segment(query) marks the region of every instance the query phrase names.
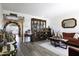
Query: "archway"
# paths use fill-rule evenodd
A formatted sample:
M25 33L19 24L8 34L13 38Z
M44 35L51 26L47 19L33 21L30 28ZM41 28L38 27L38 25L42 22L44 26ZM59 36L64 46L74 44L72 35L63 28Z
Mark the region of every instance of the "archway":
M4 26L3 30L5 30L6 32L6 27L10 24L12 23L17 25L19 29L19 33L18 31L19 34L17 35L21 36L21 29L20 25L16 22L12 22L11 21L7 22Z
M23 42L23 27L24 17L20 17L22 16L17 17L17 19L8 19L6 15L3 20L3 25L4 23L3 27L4 25L3 30L6 30L6 27L7 25L12 23L17 25L19 29L19 35L22 40L20 41Z

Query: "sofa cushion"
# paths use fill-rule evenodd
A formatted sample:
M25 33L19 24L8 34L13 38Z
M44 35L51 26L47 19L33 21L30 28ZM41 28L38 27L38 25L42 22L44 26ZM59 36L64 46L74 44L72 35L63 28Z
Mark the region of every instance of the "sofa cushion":
M74 38L75 33L63 33L63 38L68 40L68 44L78 47L79 47L79 39Z
M73 43L79 44L79 40L78 40L74 38L73 39L69 39L70 42L75 42Z
M73 38L78 39L79 38L79 34L76 33Z
M79 42L77 42L69 41L68 44L76 47L79 47Z
M72 37L70 38L73 38L75 34L76 33L64 33L63 31L63 37L64 39Z
M78 40L74 38L69 37L68 39L67 37L68 43L68 44L78 47L79 47L79 40Z

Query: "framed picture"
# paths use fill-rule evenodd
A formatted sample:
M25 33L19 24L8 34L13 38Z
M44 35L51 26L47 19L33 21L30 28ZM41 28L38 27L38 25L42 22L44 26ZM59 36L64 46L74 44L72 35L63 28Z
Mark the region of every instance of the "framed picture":
M75 18L68 18L70 19L66 19L62 21L62 27L65 28L74 28L77 24L77 22Z

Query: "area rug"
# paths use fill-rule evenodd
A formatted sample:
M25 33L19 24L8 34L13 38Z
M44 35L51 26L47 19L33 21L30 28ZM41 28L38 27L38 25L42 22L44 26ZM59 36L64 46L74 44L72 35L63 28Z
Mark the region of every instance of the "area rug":
M54 46L49 43L51 42L46 42L38 45L40 45L40 46L45 48L51 51L52 52L53 52L60 56L68 56L68 48L66 49L64 49L60 47L54 47Z

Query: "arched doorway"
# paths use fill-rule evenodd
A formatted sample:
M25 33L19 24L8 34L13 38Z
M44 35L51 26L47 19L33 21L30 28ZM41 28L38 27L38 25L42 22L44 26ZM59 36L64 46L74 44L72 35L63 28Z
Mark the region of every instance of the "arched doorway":
M10 26L8 30L9 31L12 33L13 35L14 33L12 32L15 31L16 28L12 31L10 31L12 28L13 26L19 28L18 29L18 35L16 34L15 33L16 38L15 38L17 43L18 44L16 44L19 49L20 43L23 42L19 39L22 37L23 38L22 33L23 28L21 26L18 22L13 21L9 21L5 23L3 29L5 31L7 31L7 28L10 24ZM22 39L22 40L23 40L23 39Z
M10 24L16 24L14 25L18 26L19 30L18 35L21 36L21 30L20 25L16 22L7 22L4 26L3 30L7 31L6 30L6 27Z
M12 23L17 25L19 29L18 33L19 31L19 35L21 39L20 39L22 43L23 41L23 27L24 17L19 16L19 17L16 18L18 19L8 19L7 20L6 15L3 20L3 27L4 25L3 30L6 30L7 25L11 24Z

